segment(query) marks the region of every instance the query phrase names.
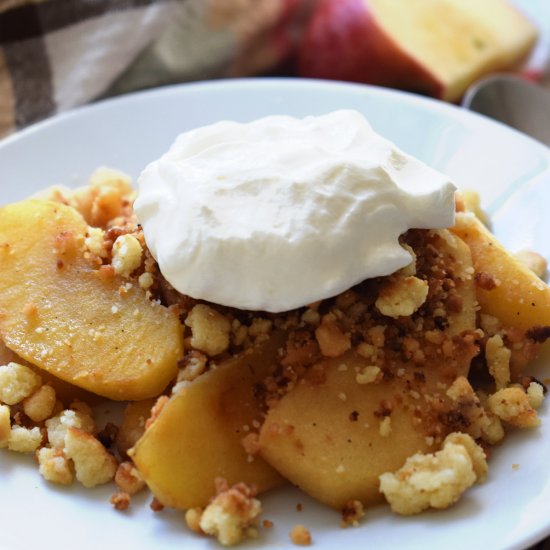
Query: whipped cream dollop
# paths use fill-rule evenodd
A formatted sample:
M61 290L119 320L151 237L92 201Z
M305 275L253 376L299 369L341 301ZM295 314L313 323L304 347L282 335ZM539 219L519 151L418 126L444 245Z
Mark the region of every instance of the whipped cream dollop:
M378 135L359 112L340 110L321 116L298 119L287 116L270 116L246 124L224 121L180 134L166 154L146 167L138 179L139 193L134 206L148 246L165 278L179 291L194 298L242 309L282 312L333 296L368 278L390 274L411 263L411 256L398 242L398 237L410 228L444 228L454 224L454 186L447 177L401 151L389 141Z

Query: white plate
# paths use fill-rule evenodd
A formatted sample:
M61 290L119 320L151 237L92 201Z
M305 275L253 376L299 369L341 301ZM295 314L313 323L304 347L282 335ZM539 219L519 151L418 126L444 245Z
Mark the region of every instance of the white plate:
M550 151L543 146L499 124L445 104L402 93L358 85L277 79L273 80L239 80L171 87L102 102L41 123L0 143L1 203L16 200L53 183L82 184L93 169L101 164L116 167L136 176L144 165L165 151L179 131L222 119L249 120L269 114L317 115L339 108L355 108L364 113L379 132L396 142L400 147L453 177L459 186L478 189L493 217L496 234L514 250L527 246L550 256L548 209L550 194ZM543 424L540 429L512 434L502 447L495 450L487 483L470 491L453 509L406 518L392 516L384 506L369 511L360 528L341 530L337 513L322 507L291 488L263 498L266 517L275 521L275 528L262 531L260 540L246 544L253 547L297 548L289 543L288 532L297 521L311 528L316 549L350 548L451 549L521 549L550 534L550 468L550 417L546 405L542 410ZM148 508L145 497L137 498L128 513L113 512L108 502L113 487L85 491L76 486L63 489L43 482L31 458L1 452L0 457L0 547L11 550L39 547L89 549L123 547L139 550L157 547L195 549L216 547L214 542L192 535L184 525L182 514L170 511L155 515ZM536 373L542 379L550 376L550 369L543 360ZM294 510L297 503L303 503L303 512Z

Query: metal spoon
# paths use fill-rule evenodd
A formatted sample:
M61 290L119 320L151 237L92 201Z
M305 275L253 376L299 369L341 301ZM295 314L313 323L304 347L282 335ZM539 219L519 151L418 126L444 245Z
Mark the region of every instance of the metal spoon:
M482 79L470 87L464 97L462 104L465 108L488 116L515 128L550 146L550 91L539 85L534 84L514 75L498 74Z

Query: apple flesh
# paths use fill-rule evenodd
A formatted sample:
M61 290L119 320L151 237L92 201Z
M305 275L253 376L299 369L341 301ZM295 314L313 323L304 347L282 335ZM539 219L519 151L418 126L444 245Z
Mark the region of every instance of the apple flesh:
M285 343L284 334L273 332L270 338L256 347L231 358L200 376L171 397L132 449L128 451L141 475L158 500L164 505L179 509L186 509L205 506L215 494L215 479L222 476L230 485L240 482L255 486L259 493L282 484L283 480L278 473L258 456L251 460L242 442L249 429L262 419L263 412L254 392L255 385L272 373L276 365L280 347ZM127 425L131 426L134 413L129 411Z
M473 81L490 72L512 68L521 62L533 47L537 37L536 29L525 17L504 0L376 0L322 0L308 25L300 47L298 69L301 76L355 81L416 91L449 101L457 101Z
M30 199L0 208L0 336L6 347L25 360L53 376L89 392L116 400L140 400L155 396L164 390L177 374L177 362L183 351L183 330L178 317L169 309L148 299L144 290L135 284L121 296L120 287L127 281L120 276L105 280L100 277L98 269L86 259L83 245L88 226L80 214L69 206L48 201Z

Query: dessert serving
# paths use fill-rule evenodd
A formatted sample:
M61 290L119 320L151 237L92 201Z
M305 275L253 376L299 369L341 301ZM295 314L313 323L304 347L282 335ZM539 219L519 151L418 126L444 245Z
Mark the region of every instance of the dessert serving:
M315 118L270 117L247 124L224 122L182 134L163 157L146 168L139 179L138 199L127 177L113 170L97 170L87 187L73 190L59 186L0 210L0 338L0 445L14 451L35 453L41 476L54 483L93 486L115 481L112 505L118 510L129 508L133 494L148 487L154 496L153 509L178 508L190 529L230 545L269 529L272 521L262 518L261 494L289 482L342 514L342 526L358 525L366 507L387 501L395 513L409 515L450 506L470 487L485 480L491 451L512 429L538 427L537 409L544 400L545 386L528 372L550 332L550 290L542 280L546 261L533 251L516 257L503 248L484 225L474 194L458 195L449 179L407 155L376 134L358 112L340 111ZM92 408L103 399L128 402L121 424L96 425ZM312 535L298 520L290 535L295 544L309 544Z

